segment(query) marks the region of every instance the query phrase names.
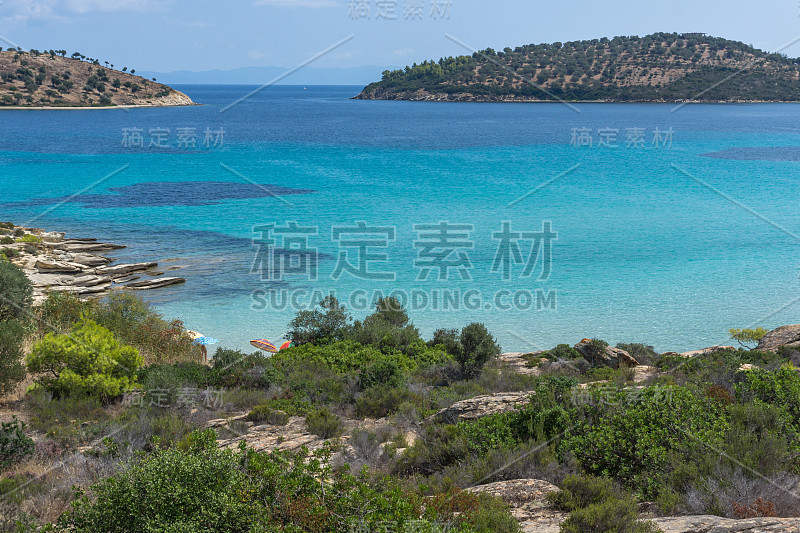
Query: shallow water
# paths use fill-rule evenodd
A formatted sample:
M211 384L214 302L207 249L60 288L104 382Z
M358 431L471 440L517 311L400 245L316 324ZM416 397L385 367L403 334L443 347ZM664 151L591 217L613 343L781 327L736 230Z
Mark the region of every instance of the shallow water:
M186 276L187 284L144 293L166 316L182 318L190 328L220 339L225 346L245 348L250 338L281 339L293 312L332 290L361 318L375 295L395 292L408 301L413 322L428 336L436 327L459 327L470 321L484 321L508 351L529 350L596 336L612 342L647 342L662 350L681 350L727 342L727 328L798 323L798 295L800 104L703 105L617 104L498 104L381 102L349 100L358 87L271 87L222 112L254 87L238 86L177 86L204 106L183 108L59 111L4 111L0 113L0 218L130 245L115 255L123 260L159 260L170 275ZM449 242L442 246L440 222L446 222ZM271 224L290 232L264 231Z

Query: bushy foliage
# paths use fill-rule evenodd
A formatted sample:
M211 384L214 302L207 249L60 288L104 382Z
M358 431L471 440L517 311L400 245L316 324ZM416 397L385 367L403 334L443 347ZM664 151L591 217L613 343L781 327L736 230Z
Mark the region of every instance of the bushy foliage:
M310 411L306 417L306 423L308 431L325 439L335 438L341 435L343 431L343 424L341 418L326 408Z
M218 348L213 356L213 367L209 374L210 383L216 386L229 388L233 387L266 388L272 383L279 379L280 374L276 367L276 361L263 353L245 354L238 350Z
M0 396L12 391L18 383L23 380L26 374L23 362L23 344L27 334L26 327L20 320L11 320L0 321Z
M759 327L754 329L750 328L738 329L740 328L733 328L729 330L729 332L731 339L736 340L743 348L752 349L753 345L758 343L769 331L762 327Z
M32 284L21 270L15 265L6 260L0 260L0 288L3 298L0 302L0 320L21 319L28 319L27 313L32 300ZM3 249L5 258L12 257L16 251L8 249Z
M634 393L625 389L606 391L601 389L592 391L580 400L574 414L576 424L566 432L563 449L572 453L588 473L613 478L628 487L642 492L647 497L657 493L673 454L688 455L705 446L719 448L729 426L723 407L682 387L663 387L653 386Z
M82 301L75 296L61 292L51 292L38 310L43 328L39 335L54 331L62 333L69 331L84 318L93 320L114 333L120 341L138 348L146 363L151 364L182 362L201 362L203 358L202 351L185 332L182 321L177 320L167 321L137 296L129 292L113 292L103 301Z
M34 450L34 441L24 433L25 423L14 417L11 421L0 423L0 472L27 456L31 455Z
M6 260L0 260L0 394L5 394L14 388L25 376L24 366L22 365L23 347L27 333L27 326L30 322L30 308L32 300L32 284L21 270Z
M223 532L318 533L350 530L355 527L371 531L390 521L401 528L414 519L423 527L428 527L435 521L452 524L453 529L466 533L491 530L470 525L470 513L463 517L443 506L425 505L421 497L388 478L373 481L364 473L354 477L345 470L333 472L327 462L330 453L322 450L308 461L305 452L294 455L284 452L265 453L242 449L235 451L217 449L213 432L193 433L177 446L155 452L129 465L119 473L94 485L90 493L77 500L55 525L55 531L80 531L88 533L157 532ZM516 531L505 526L499 533Z
M290 322L287 337L294 345L300 345L308 343L321 344L344 339L349 327L350 316L346 309L333 295L329 295L320 302L319 309L300 311Z
M266 423L273 425L283 426L287 424L290 416L286 413L272 408L267 405L257 405L246 415L246 420L257 424Z
M85 320L69 334L62 335L48 334L34 346L27 359L28 372L41 374L36 382L57 397L79 394L94 396L106 401L118 396L132 387L135 382L137 369L143 364L143 359L135 348L121 344L109 330L90 320Z
M559 492L548 494L548 500L558 508L571 514L562 524L560 529L562 533L608 532L625 533L656 533L661 530L652 523L639 520L636 499L615 487L612 481L603 477L571 475L565 478Z

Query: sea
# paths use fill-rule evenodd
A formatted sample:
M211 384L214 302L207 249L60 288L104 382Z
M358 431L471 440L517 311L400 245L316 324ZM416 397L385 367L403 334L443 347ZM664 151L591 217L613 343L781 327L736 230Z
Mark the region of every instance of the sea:
M471 322L484 322L505 351L530 351L589 338L650 344L660 351L681 351L730 342L728 328L766 327L800 322L800 105L792 104L445 103L353 100L360 86L280 86L176 85L201 106L163 108L0 111L0 220L126 245L112 255L118 262L159 261L156 275L184 277L185 284L139 293L164 316L219 340L219 346L247 350L251 339L283 340L291 318L333 293L356 320L370 313L377 297L394 295L405 305L413 323L427 339L438 328L460 328Z

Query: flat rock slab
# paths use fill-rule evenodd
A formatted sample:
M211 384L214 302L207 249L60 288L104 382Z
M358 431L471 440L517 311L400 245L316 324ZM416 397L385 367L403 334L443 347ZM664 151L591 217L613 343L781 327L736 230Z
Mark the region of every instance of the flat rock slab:
M146 290L159 288L179 284L185 283L186 279L175 277L166 277L157 279L138 281L124 285L124 289L139 290Z
M519 374L537 376L541 374L540 368L532 367L527 367L527 361L522 357L527 355L534 356L540 355L546 353L546 350L532 352L506 353L501 354L498 359L505 364L512 370Z
M289 450L293 451L305 446L311 451L321 448L326 440L307 432L304 417L291 417L285 426L263 425L251 427L246 434L229 439L219 440L218 445L222 448L236 448L240 442L244 442L250 447L258 451Z
M800 533L800 518L756 518L739 520L723 518L709 515L699 515L695 516L673 517L658 518L651 520L666 533L770 533L774 532L795 533Z
M498 393L478 396L456 402L452 406L443 409L433 415L431 419L439 421L454 422L468 420L474 420L485 416L512 411L528 403L532 393L528 391L514 392Z
M152 262L143 262L145 263L124 264L112 266L99 267L94 270L96 274L106 275L114 278L128 275L134 272L146 271L156 267L158 263Z

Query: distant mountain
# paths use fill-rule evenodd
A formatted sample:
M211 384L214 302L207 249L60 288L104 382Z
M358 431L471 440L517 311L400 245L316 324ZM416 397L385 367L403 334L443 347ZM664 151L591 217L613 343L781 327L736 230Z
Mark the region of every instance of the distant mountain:
M102 107L126 105L155 106L193 105L192 100L184 94L169 87L138 75L100 66L99 61L84 61L77 58L80 54L74 54L72 58L65 57L66 50L42 52L36 50L26 51L12 49L0 53L0 106L47 107Z
M176 84L265 84L286 73L291 69L280 67L245 67L229 70L190 71L186 70L167 72L143 72L144 76L157 79L165 83ZM326 68L304 67L277 82L282 85L358 85L362 86L377 78L386 67L377 66L364 66L345 68Z
M712 102L771 101L800 101L800 61L778 53L767 53L744 43L700 34L655 33L644 37L630 36L547 44L529 45L497 52L490 48L470 56L450 57L383 73L382 81L368 84L357 98L369 99L456 101L637 101L660 102L693 101Z

